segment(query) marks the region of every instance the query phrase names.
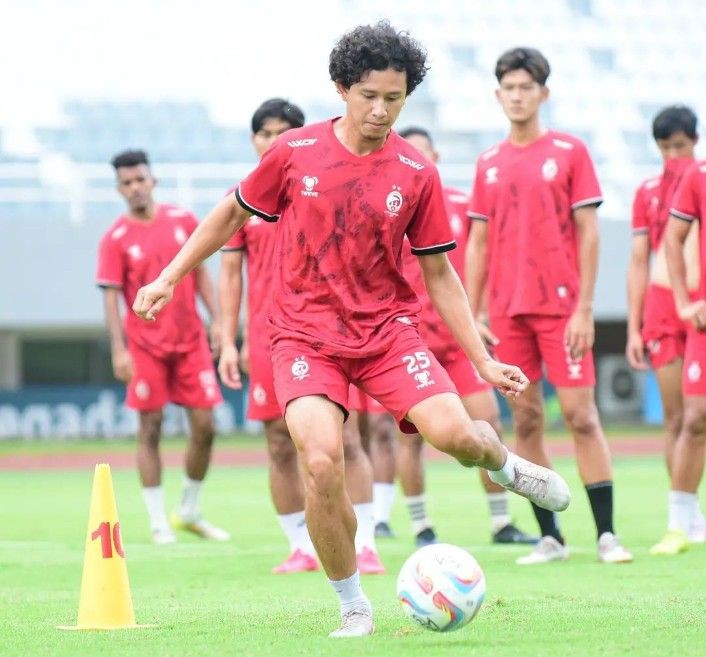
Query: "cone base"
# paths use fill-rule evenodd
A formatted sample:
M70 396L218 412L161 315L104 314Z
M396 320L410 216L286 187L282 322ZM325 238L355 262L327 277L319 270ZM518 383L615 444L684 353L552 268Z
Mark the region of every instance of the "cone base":
M159 626L155 624L133 624L135 625L113 626L56 626L56 629L68 631L76 631L80 630L87 631L107 631L114 630L137 629L155 628Z

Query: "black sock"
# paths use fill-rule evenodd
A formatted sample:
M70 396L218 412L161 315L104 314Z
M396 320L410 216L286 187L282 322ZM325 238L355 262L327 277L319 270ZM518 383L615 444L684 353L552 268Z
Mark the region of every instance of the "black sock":
M553 512L542 508L532 503L531 506L540 529L542 536L551 536L564 545L565 541L559 530L556 520L556 514Z
M605 532L609 532L614 533L613 522L613 481L602 481L585 486L595 521L598 538Z

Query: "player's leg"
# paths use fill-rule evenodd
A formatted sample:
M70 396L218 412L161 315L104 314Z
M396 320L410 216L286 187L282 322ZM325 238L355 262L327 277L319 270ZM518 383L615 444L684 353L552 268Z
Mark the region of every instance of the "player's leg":
M428 516L425 483L425 476L423 458L423 449L424 441L418 433L409 435L403 434L399 436L398 453L398 469L400 483L412 524L412 528L416 545L420 547L438 542L437 537L431 520Z
M385 572L378 555L375 540L375 532L373 494L373 467L369 457L362 445L358 422L358 415L354 410L344 424L342 433L345 477L347 491L353 507L357 522L355 541L358 568L361 574L380 574Z
M369 453L373 468L373 495L375 530L375 536L381 538L394 538L394 533L390 526L390 517L395 495L395 480L397 465L397 427L393 417L381 408L377 408L367 413L370 437L370 446Z
M674 447L681 431L684 409L684 405L681 387L683 360L679 357L669 362L659 366L654 369L659 388L663 411L665 435L665 457L668 471L671 475Z

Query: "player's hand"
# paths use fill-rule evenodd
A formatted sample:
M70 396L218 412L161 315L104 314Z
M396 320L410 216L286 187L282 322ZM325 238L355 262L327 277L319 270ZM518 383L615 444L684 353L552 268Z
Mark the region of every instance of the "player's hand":
M237 389L242 389L242 383L238 365L239 361L237 348L232 344L222 345L218 367L218 373L223 384L230 388Z
M584 354L592 348L594 343L595 331L593 315L591 310L577 309L570 318L565 328L564 343L567 348L569 355L573 361L579 361L583 358Z
M150 321L154 321L157 315L167 303L171 300L174 290L174 285L162 279L158 279L139 289L134 302L132 306L132 310L143 319Z
M222 339L221 336L221 326L220 321L214 319L209 329L209 344L212 356L214 359L218 359L221 352L222 345L221 344Z
M249 343L247 339L244 339L240 349L239 356L240 368L244 373L249 374Z
M505 396L512 397L517 397L526 389L529 384L529 380L519 367L499 362L492 359L489 359L477 365L478 372L483 379L498 389L499 392Z
M480 335L486 346L491 347L497 346L499 344L499 340L491 330L485 322L478 318L476 321L476 326Z
M706 300L700 299L685 306L677 311L680 318L681 319L686 322L691 322L695 329L700 332L706 330Z
M111 358L113 373L116 379L126 384L131 380L133 373L133 361L129 351L125 348L120 349L114 349L111 353Z
M636 331L629 334L626 347L626 357L631 367L636 370L645 370L649 368L645 357L645 347L644 342L640 333Z

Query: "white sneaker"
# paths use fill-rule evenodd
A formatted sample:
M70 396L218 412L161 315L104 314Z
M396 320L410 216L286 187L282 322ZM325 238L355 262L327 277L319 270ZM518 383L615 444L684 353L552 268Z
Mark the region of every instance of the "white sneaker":
M159 528L161 527L157 527L151 529L152 542L156 545L165 545L172 544L176 542L176 537L174 533L167 527Z
M174 529L192 532L202 538L222 542L230 541L230 534L225 530L214 525L202 517L198 517L191 519L183 518L178 511L174 511L170 518L171 524Z
M702 544L706 542L706 522L700 512L698 516L693 519L688 532L688 538L690 543L695 544Z
M599 537L598 544L598 556L600 561L606 563L628 563L633 561L633 555L623 547L616 535L610 532L605 532Z
M343 614L340 628L330 633L328 637L338 638L357 637L370 635L374 632L374 628L372 614L372 609L369 607L362 607L350 611Z
M569 505L571 498L569 487L563 478L552 470L535 464L514 454L515 463L514 467L515 475L514 481L508 484L498 482L506 488L528 499L540 507L551 511L558 512L565 510ZM489 477L494 481L492 470Z
M567 546L561 544L558 540L551 536L543 536L535 546L532 552L527 555L516 560L516 564L521 565L531 565L547 563L554 561L563 561L568 559L569 555L569 550Z

